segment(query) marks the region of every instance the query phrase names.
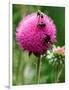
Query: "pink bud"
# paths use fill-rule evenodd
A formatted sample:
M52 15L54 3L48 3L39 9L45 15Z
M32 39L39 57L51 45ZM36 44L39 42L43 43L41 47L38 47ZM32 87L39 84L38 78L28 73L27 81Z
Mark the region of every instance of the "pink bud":
M53 49L54 53L60 55L64 55L65 49L64 47L58 47Z

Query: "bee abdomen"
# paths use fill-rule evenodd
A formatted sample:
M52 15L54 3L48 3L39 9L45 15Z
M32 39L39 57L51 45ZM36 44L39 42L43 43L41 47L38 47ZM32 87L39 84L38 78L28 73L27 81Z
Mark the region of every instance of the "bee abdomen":
M48 43L50 42L50 37L51 36L47 35L46 36L44 39L45 42Z
M39 24L38 22L37 27L42 28L46 26L47 25L43 22L40 23Z

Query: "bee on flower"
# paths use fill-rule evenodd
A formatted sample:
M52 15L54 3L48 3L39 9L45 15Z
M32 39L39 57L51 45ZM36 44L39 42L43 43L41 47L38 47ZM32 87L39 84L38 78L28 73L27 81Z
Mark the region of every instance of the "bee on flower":
M56 37L56 27L52 19L48 16L43 13L39 10L38 11L31 14L23 18L16 29L16 40L19 46L23 49L28 51L30 56L31 52L32 53L37 56L39 56L43 54L49 49L51 48L55 41Z

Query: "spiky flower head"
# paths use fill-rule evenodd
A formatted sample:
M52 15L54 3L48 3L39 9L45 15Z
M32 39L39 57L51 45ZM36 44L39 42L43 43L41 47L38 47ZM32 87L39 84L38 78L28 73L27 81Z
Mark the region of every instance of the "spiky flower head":
M44 54L47 50L51 48L55 41L56 35L56 28L55 24L54 24L52 19L51 18L40 11L33 13L23 18L20 22L17 28L16 29L16 40L18 44L22 49L26 50L30 53L33 53L38 56L39 55Z

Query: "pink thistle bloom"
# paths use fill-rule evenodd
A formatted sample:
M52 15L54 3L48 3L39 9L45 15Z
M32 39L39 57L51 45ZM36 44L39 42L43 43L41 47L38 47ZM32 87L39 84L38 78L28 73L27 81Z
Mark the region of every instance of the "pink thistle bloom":
M41 12L36 12L34 13L33 13L23 18L16 29L16 40L19 46L23 49L29 51L29 53L34 53L36 55L40 55L45 53L48 49L52 47L53 43L55 42L56 34L56 28L55 24L54 24L52 19L48 16L44 14Z
M54 48L53 51L54 53L60 55L64 55L65 49L64 47L56 47L58 48Z

